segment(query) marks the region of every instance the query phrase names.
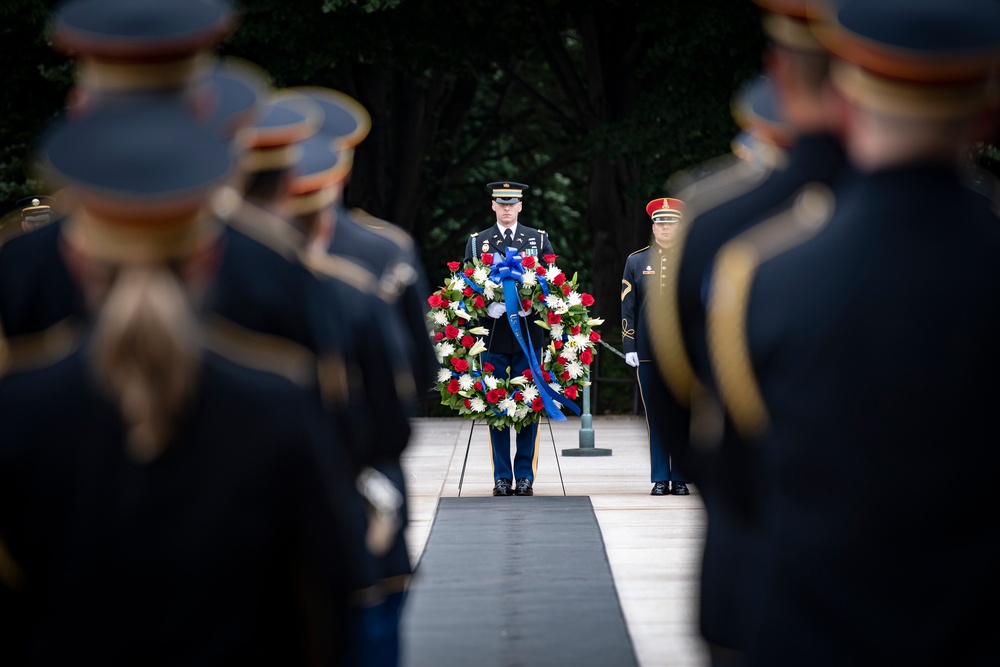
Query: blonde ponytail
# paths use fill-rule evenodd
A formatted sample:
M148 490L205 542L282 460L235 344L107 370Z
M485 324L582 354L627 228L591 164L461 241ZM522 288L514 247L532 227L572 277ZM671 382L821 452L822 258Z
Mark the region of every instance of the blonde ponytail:
M135 459L144 463L156 459L170 443L180 418L194 392L198 368L198 324L178 276L163 264L125 265L120 266L98 312L91 349L92 361L96 376L119 409L126 427L128 450Z

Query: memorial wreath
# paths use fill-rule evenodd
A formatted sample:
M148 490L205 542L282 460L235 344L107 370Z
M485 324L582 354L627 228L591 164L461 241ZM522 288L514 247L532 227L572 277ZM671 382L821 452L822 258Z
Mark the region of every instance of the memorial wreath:
M604 320L591 318L588 309L594 302L593 296L578 290L576 273L570 278L556 265L557 255L521 256L509 247L505 255L485 253L463 269L460 262L448 262L450 278L428 298L434 346L440 364L436 385L443 405L470 419L483 420L490 426L501 428L512 426L518 429L539 419L543 413L555 421L566 420L561 408L581 413L575 402L584 386L589 385L590 369L599 333L595 328ZM530 326L539 326L547 330L540 364L535 363L521 375L507 379L482 357L487 350L485 338L494 319L487 314L488 305L495 302L503 303L513 327L517 318L527 318ZM529 337L516 334L529 359L537 360Z

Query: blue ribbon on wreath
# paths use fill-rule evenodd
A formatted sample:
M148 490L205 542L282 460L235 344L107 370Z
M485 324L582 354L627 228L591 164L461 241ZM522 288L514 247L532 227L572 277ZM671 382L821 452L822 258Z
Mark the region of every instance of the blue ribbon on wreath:
M548 417L555 421L565 421L566 417L555 404L555 401L567 407L577 415L581 412L576 404L554 390L545 382L540 365L534 353L530 337L526 343L519 321L520 301L517 289L517 284L523 282L522 258L515 248L508 247L504 258L499 263L494 262L489 280L502 285L503 289L508 321L514 336L528 361L534 382L537 387ZM547 294L547 288L542 291ZM544 288L545 283L540 281Z

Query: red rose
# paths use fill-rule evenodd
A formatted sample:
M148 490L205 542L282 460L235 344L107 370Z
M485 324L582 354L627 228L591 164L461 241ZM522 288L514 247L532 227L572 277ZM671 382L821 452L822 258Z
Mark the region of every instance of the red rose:
M555 262L557 258L557 255L553 254L547 254L543 256L543 258L546 263L551 264Z
M480 391L482 390L483 386L481 381L476 381L473 386L475 390Z
M525 311L527 311L531 309L532 305L532 303L530 299L523 299L521 303L521 309Z
M529 269L535 266L535 258L529 255L522 258L522 268Z
M553 342L553 348L557 350L561 349L563 346L563 342L560 340L558 340Z
M559 377L564 382L569 380L570 379L570 375L568 371L564 371Z
M594 304L595 301L593 296L587 293L583 293L581 296L581 302L583 306L588 307Z
M464 372L468 370L468 364L467 360L455 357L450 359L450 363L457 372Z
M552 311L548 311L548 322L551 326L551 324L559 324L561 321L561 315L557 314Z
M487 362L483 363L483 368L484 372L488 373L492 373L493 372L495 367L491 364Z
M434 334L434 341L436 342L440 342L443 338L444 340L444 333L439 331Z
M471 287L467 286L462 290L463 297L467 297L471 296L475 292L474 291Z
M579 335L581 330L581 329L580 325L576 325L571 328L571 335Z
M540 396L535 398L532 402L531 407L534 412L539 412L544 409L544 404L543 400Z
M572 290L571 291L571 286L568 284L563 284L561 287L564 296L565 296L569 295Z
M575 400L578 394L577 385L570 385L564 389L564 395L571 400Z
M546 273L546 269L540 265L535 268L535 273L540 276L544 276Z
M502 399L506 397L506 390L502 388L498 388L497 390L498 396Z
M447 391L452 394L458 393L460 389L459 382L457 378L453 378L447 386Z
M448 262L447 265L448 269L452 272L454 272L458 271L461 265L460 262L454 261L450 262Z
M593 360L593 355L591 350L587 348L580 356L580 361L586 365L590 365Z
M440 304L441 309L442 308L446 308L450 305L450 301L447 299L442 297Z
M448 339L453 340L459 336L460 330L456 327L452 325L447 325L445 330L445 334Z
M600 340L600 333L595 330L591 330L589 338L591 342L596 342Z
M500 398L496 390L491 390L486 393L487 402L491 403L497 403Z
M485 301L483 297L478 294L475 298L473 303L474 307L481 309L485 308Z
M440 294L435 293L430 296L427 301L432 308L438 308L441 306L443 299Z
M551 382L552 377L550 372L542 370L543 378L543 380L547 383Z
M552 281L553 285L560 286L564 284L566 280L565 273L559 273Z
M474 337L470 335L466 335L461 338L461 345L466 348L471 348L475 341Z
M473 276L474 272L474 267L467 267L464 271L464 275L471 278Z
M539 302L544 302L546 297L545 297L544 293L540 292L539 292L536 297Z
M493 261L493 253L483 253L480 259L484 265L492 265Z
M530 381L533 380L533 375L531 370L530 369L526 369L522 372L522 376L526 378L526 379Z
M568 360L564 357L560 355L561 356L558 356L555 363L564 366L568 363Z
M518 391L517 391L513 393L512 399L516 401L521 401L523 400L523 396L522 392Z
M465 399L464 402L464 406L468 409L472 408L471 407L471 402L469 399Z

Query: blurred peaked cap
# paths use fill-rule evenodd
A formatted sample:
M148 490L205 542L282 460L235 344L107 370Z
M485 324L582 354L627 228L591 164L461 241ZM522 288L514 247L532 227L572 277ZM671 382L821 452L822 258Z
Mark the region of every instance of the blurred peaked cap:
M335 150L325 135L318 134L301 142L301 154L290 187L292 198L291 206L294 213L298 215L316 212L332 204L337 194L335 186L344 180L351 168L353 157L353 149Z
M51 218L54 202L54 198L50 196L40 195L33 195L19 199L16 204L21 210L22 219L35 223L41 223L46 222Z
M321 107L305 95L288 90L279 90L263 102L256 120L246 131L247 144L250 150L245 157L243 167L252 172L288 169L299 162L301 150L300 143L316 134L322 122L323 114Z
M823 7L834 0L752 0L763 10L762 21L764 32L776 43L790 49L808 52L821 53L825 51L811 25L813 20L829 14Z
M733 117L741 129L770 143L782 146L790 146L794 136L794 129L785 119L780 107L776 88L769 78L762 76L752 78L743 85L734 97L731 108Z
M329 137L335 150L354 148L366 138L371 128L371 118L366 109L355 99L339 91L329 88L305 86L291 88L290 90L305 95L321 107L324 115L322 123L319 128L319 133Z
M81 118L59 121L44 134L41 145L41 157L48 177L57 187L70 186L79 194L84 206L104 215L142 221L179 215L199 208L212 190L229 176L234 166L231 144L206 124L198 122L180 105L134 104L125 108L109 107L99 109Z
M503 204L514 204L522 200L523 193L529 186L524 184L511 181L499 181L486 184L491 190L491 196L497 202Z
M50 39L54 48L75 58L127 62L149 62L178 59L212 49L234 31L238 21L238 14L232 5L224 0L70 0L56 8L50 27Z
M959 2L931 0L845 0L819 35L836 58L831 74L832 80L843 93L856 101L888 112L920 117L944 117L971 112L981 106L1000 68L1000 4L994 0L963 0Z
M270 89L270 82L265 72L250 62L234 58L218 60L207 75L204 82L213 94L213 105L210 111L211 122L215 123L226 137L232 135L239 129L252 125L256 120L260 105L267 96Z
M771 169L780 169L787 166L788 157L784 147L773 144L762 138L741 130L733 139L730 144L732 153L745 162L765 166Z
M653 222L679 221L686 205L680 199L672 198L658 198L649 202L646 206L646 212L651 217Z
M17 206L22 209L35 208L51 208L54 201L53 197L45 195L32 195L19 199L16 203Z

